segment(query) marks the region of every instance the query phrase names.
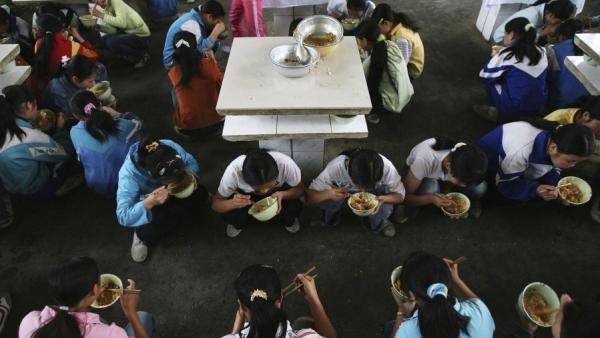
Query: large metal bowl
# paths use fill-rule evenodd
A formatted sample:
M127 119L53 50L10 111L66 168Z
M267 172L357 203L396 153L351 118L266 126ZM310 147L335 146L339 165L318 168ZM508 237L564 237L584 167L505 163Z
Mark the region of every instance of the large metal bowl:
M321 34L332 33L336 35L336 41L330 45L324 46L317 46L306 43L303 43L307 46L315 48L319 51L321 57L325 57L333 53L338 47L344 36L344 29L340 21L330 16L324 15L315 15L303 19L298 25L294 33L295 40L298 41L302 35L305 38L314 33Z
M294 52L297 44L285 44L274 47L270 52L270 58L277 72L286 77L293 78L301 77L307 75L315 66L319 59L319 52L314 48L310 47L306 47L310 55L310 61L306 64L299 64L289 61L294 59Z

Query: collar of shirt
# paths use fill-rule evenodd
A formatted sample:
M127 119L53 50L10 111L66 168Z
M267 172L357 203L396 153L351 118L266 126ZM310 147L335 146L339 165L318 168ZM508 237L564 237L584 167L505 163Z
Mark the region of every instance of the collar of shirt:
M532 150L532 152L529 157L530 162L538 164L553 165L547 153L547 148L550 136L548 131L542 131L536 136Z

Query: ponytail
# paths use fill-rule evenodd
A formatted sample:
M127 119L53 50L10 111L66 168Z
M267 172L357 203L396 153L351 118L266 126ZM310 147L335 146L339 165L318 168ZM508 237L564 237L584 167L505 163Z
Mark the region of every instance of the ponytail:
M186 31L180 31L174 36L173 43L175 50L173 56L174 64L179 65L182 74L181 78L175 87L183 86L184 87L188 87L190 82L193 77L200 77L200 67L201 55L197 48L197 43L195 35Z
M22 85L12 85L4 88L2 92L6 101L9 103L14 114L17 115L20 111L23 105L27 103L36 103L36 99L34 94L26 86Z
M34 60L34 67L33 67L36 77L43 79L48 79L53 77L57 74L51 74L50 69L52 65L50 65L52 52L55 46L55 34L63 31L64 27L62 22L57 16L50 14L44 14L38 19L41 32L41 36L40 38L41 42L37 49Z
M101 105L99 101L93 93L87 90L81 90L73 95L71 102L71 108L73 112L79 119L84 121L87 132L95 139L102 143L107 141L108 137L118 133L118 127L116 122L110 114L104 111L100 110Z
M522 17L518 17L508 22L505 26L505 33L515 33L515 40L512 45L501 51L500 54L506 54L504 60L509 60L514 56L518 63L523 61L526 56L529 60L529 66L537 65L540 62L542 55L535 42L536 41L537 33L536 28L530 23L528 19Z
M400 24L414 32L418 32L420 29L412 19L406 14L402 12L394 12L389 4L382 3L376 6L372 14L371 19L375 23L379 24L383 21L388 21L392 22L396 25Z
M13 137L17 137L21 141L26 135L25 131L24 131L17 125L16 121L16 117L15 113L10 104L6 99L4 95L0 95L0 148L4 146L5 142L9 142Z

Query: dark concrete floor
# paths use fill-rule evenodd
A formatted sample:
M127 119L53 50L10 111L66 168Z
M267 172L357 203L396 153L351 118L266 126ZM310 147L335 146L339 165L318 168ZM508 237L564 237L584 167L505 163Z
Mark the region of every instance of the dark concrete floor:
M384 322L393 317L395 310L389 291L389 273L413 250L425 250L446 257L468 256L468 261L461 266L462 276L490 308L496 321L498 338L513 329L516 297L529 281L544 281L560 292L567 292L577 299L595 299L599 293L600 267L597 241L600 236L600 226L588 218L588 207L568 208L555 203L531 205L519 208L498 207L486 209L479 220L450 221L434 209L424 210L417 219L399 227L397 237L389 239L373 235L350 217L344 225L334 229L304 227L300 233L291 236L282 229L258 228L246 231L237 239L226 238L223 226L211 212L203 210L175 235L152 249L150 258L143 264L132 263L129 254L131 231L118 225L114 217L115 202L94 195L83 187L67 197L43 204L16 202L17 223L0 233L0 290L13 294L14 305L4 337L14 337L20 320L25 314L50 302L46 288L45 275L50 267L73 255L87 255L97 259L103 271L137 280L144 291L140 308L156 314L160 337L218 337L229 332L237 307L232 281L243 267L258 262L275 266L285 283L295 274L314 264L319 269L318 288L340 337L379 337ZM471 104L486 101L477 73L488 57L489 47L474 27L480 1L422 0L395 4L420 21L428 60L423 77L415 82L415 98L401 115L385 116L381 124L370 127L370 136L367 140L330 142L335 150L358 145L379 150L400 166L413 145L426 138L437 135L473 140L494 127L474 116L470 110ZM153 39L151 64L137 72L114 62L109 63L110 77L120 101L120 110L136 112L145 118L149 130L179 142L196 156L200 164L204 184L214 191L228 162L254 143L231 143L218 139L189 142L180 139L172 133L168 82L160 61L164 32L156 32ZM286 300L285 308L291 318L308 314L308 309L301 297L293 296ZM118 306L99 312L107 320L124 322ZM586 13L600 13L600 3L588 1ZM540 330L539 337L549 337L549 330ZM315 217L316 211L311 209L306 214Z

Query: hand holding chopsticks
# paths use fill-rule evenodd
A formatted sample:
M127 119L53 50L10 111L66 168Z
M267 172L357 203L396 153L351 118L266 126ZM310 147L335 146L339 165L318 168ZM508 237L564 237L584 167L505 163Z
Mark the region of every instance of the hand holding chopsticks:
M140 294L142 290L132 289L123 289L117 288L119 289L105 289L105 291L108 291L123 294Z
M296 291L304 287L305 287L304 292L307 297L312 296L313 290L316 296L316 288L314 288L314 280L318 275L315 273L316 267L314 266L309 269L303 274L299 274L294 281L287 286L287 287L282 290L282 297L284 298ZM307 286L311 286L311 290L308 290ZM310 274L314 273L314 275Z

